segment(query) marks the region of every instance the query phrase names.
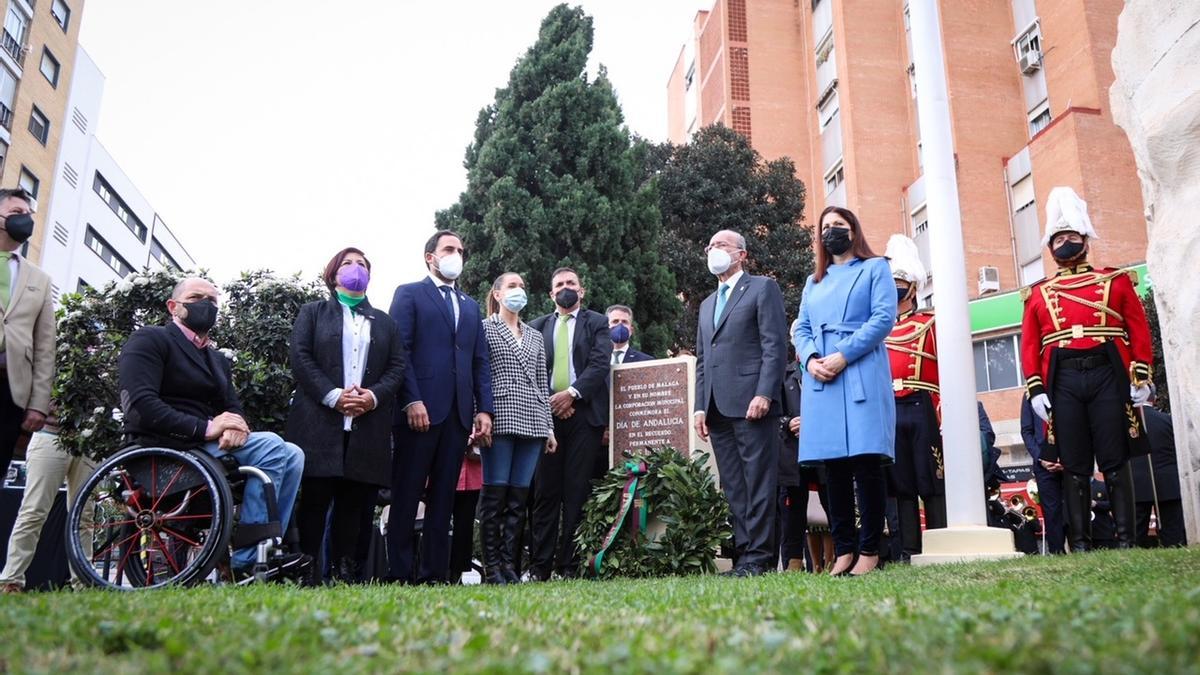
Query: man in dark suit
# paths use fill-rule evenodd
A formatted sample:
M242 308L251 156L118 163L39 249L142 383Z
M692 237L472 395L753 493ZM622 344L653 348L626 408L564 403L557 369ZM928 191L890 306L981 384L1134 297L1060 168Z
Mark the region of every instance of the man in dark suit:
M709 271L718 278L718 289L700 304L696 350L696 404L694 424L701 438L711 437L720 475L720 482L731 507L737 560L731 574L750 577L768 571L776 559L774 540L775 502L778 478L779 445L778 419L782 412L780 399L787 358L787 328L782 293L773 278L745 274L742 267L747 255L744 237L734 231L722 230L713 235L707 248Z
M493 403L489 357L478 304L454 285L462 270L465 252L460 236L445 229L434 234L425 245L425 259L429 273L426 279L397 287L389 313L398 326L398 335L409 357L395 415L391 509L388 528L390 578L401 583L447 583L449 560L449 528L456 486L469 437L485 438L490 435ZM419 571L414 564L414 529L418 503L425 501Z
M1158 545L1168 547L1183 546L1187 544L1172 420L1171 416L1154 408L1155 394L1152 387L1151 398L1140 409L1144 416L1151 452L1149 456L1139 456L1131 458L1130 463L1133 471L1136 508L1135 535L1140 546L1150 546L1148 533L1151 510L1156 511L1158 516L1157 531Z
M548 580L553 571L568 579L577 575L578 559L574 538L603 449L602 436L608 422L608 379L612 345L608 322L602 314L581 307L586 292L575 269L559 268L552 273L550 294L558 311L533 320L529 325L543 334L550 377L550 403L558 446L557 453L542 456L535 473L532 524L533 533L531 575L536 580Z
M652 360L655 358L650 355L633 348L631 344L631 339L635 329L633 321L633 309L625 305L616 304L609 306L605 313L608 320L612 343L612 353L610 361L612 365Z
M218 290L209 280L189 277L178 283L166 305L174 321L166 326L146 326L133 333L122 348L118 363L119 384L125 434L140 445L186 449L201 448L214 457L230 453L242 464L257 467L269 475L275 485L280 522L287 528L305 464L303 451L271 432L252 432L243 417L243 411L232 382L230 361L208 343L208 334L217 318ZM267 523L267 505L260 481L248 480L241 508L240 523ZM301 574L312 560L302 554L285 555L269 562L276 573ZM250 574L255 561L255 546L235 550L230 564L236 577Z
M1038 490L1038 498L1043 515L1046 547L1047 553L1060 554L1065 552L1065 523L1063 509L1063 476L1061 463L1053 462L1046 464L1041 461L1043 444L1045 443L1045 426L1041 419L1035 416L1028 396L1023 398L1020 416L1021 432L1025 447L1033 460L1032 467Z

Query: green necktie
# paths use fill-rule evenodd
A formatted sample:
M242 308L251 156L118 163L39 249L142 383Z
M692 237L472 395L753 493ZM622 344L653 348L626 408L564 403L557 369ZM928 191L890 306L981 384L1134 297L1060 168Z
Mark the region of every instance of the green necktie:
M12 254L11 252L0 252L0 306L7 308L10 300L11 278L11 269L9 264Z
M558 324L556 331L554 343L555 355L554 359L552 387L555 393L567 390L570 385L569 367L570 349L568 323L573 315L567 314L558 316Z

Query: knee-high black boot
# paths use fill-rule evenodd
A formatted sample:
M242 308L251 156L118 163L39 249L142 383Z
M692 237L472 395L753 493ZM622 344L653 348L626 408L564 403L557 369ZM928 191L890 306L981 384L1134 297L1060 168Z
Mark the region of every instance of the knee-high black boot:
M923 500L925 517L925 530L946 528L948 524L947 509L945 495L935 495Z
M480 539L483 568L483 582L490 584L503 584L508 583L502 572L501 561L501 522L500 515L507 486L497 486L483 485L480 495L478 515L480 523Z
M1112 514L1115 526L1115 537L1118 549L1126 549L1133 548L1135 544L1135 536L1136 510L1132 471L1127 461L1120 469L1104 473L1105 481L1108 490Z
M1069 542L1072 552L1085 552L1091 550L1092 546L1091 535L1091 477L1087 475L1068 474L1064 477L1063 486L1063 505L1067 522Z
M520 583L520 576L513 561L517 560L522 543L519 536L523 517L527 506L529 489L509 486L506 494L502 522L500 553L500 561L501 571L508 583Z
M919 506L916 498L902 497L897 499L897 512L904 560L907 561L911 556L920 554L922 550L920 516Z

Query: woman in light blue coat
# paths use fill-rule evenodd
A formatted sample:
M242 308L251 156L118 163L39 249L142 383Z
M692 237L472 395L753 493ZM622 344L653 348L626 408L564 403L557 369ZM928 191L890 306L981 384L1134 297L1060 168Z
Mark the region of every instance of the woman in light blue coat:
M825 209L819 222L815 273L807 280L793 334L797 357L804 370L799 458L803 464L822 464L826 467L830 521L837 556L831 574L859 576L876 568L883 525L886 494L882 467L894 459L895 410L889 362L884 343L896 320L896 291L887 260L872 253L856 216L847 209L832 206ZM855 522L855 488L857 483L862 529L858 533Z

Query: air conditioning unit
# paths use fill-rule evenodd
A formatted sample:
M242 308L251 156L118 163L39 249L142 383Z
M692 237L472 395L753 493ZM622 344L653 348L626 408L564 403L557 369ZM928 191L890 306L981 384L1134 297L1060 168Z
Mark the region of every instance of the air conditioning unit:
M1000 277L998 268L993 266L983 266L979 268L978 277L978 291L979 295L983 295L994 292L1000 291Z
M1021 56L1019 62L1020 68L1022 73L1027 75L1035 72L1040 69L1042 56L1040 50L1032 50Z

